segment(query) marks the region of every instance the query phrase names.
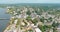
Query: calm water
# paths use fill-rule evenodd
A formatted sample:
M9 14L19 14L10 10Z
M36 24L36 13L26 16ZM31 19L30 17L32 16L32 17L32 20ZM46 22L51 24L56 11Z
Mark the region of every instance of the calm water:
M0 8L0 18L5 18L9 19L10 17L10 15L8 14L6 14L6 8ZM9 22L9 20L0 20L0 32L3 32L4 28L5 29Z

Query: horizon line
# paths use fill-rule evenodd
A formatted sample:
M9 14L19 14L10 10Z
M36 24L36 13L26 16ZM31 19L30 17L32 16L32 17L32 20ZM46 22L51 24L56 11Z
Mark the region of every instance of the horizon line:
M60 4L60 3L0 3L1 4Z

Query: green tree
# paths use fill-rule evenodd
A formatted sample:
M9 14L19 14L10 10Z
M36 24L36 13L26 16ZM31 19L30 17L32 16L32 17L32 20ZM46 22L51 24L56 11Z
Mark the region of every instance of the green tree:
M40 21L44 23L44 17L42 17L41 19L40 17Z
M33 19L32 24L33 22L36 26L36 23L39 21L36 19L37 18Z
M57 32L57 28L59 24L60 23L56 23L54 21L52 25L53 29L53 32Z
M29 11L27 11L26 14L29 15L32 13Z
M32 20L31 17L32 16L29 16L25 19L29 21L30 20Z

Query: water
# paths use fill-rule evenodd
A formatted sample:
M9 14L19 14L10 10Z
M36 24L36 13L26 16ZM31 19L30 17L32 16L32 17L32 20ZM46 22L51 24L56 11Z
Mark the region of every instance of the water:
M0 32L4 32L3 31L7 26L9 22L9 20L0 20ZM10 15L8 14L6 14L6 8L0 8L0 18L5 18L9 19L10 17Z

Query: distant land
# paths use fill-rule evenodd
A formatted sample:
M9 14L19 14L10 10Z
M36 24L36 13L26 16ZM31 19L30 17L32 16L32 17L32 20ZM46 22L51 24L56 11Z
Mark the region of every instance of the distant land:
M43 6L54 7L55 8L60 7L60 4L58 3L59 4L55 3L21 3L17 4L0 4L0 7L4 8L8 6L16 6L14 7L23 6L34 6L38 7Z

